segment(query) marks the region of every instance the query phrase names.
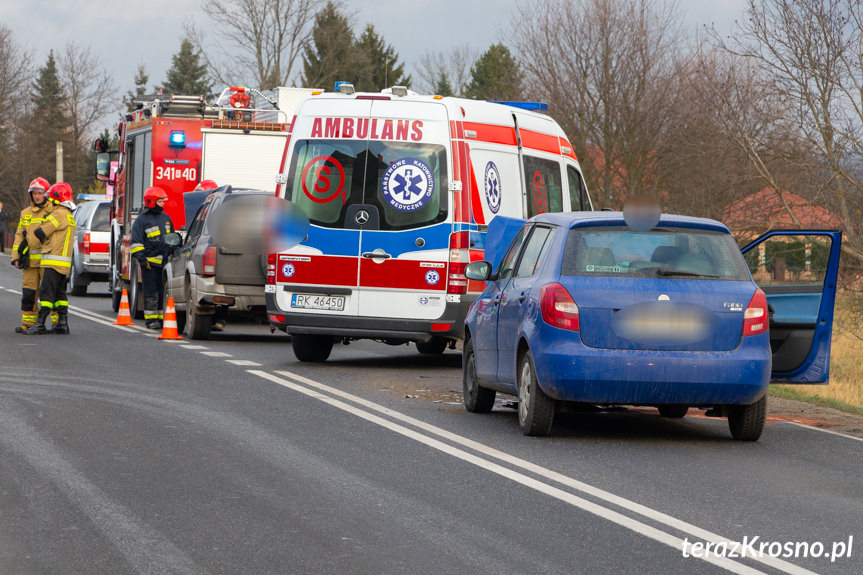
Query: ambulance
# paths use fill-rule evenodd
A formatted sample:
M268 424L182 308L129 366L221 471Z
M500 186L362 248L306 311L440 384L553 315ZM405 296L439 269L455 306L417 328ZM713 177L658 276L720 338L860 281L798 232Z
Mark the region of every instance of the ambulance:
M544 103L499 103L417 94L398 86L376 93L355 93L349 84L342 84L336 92L316 92L300 102L291 124L276 193L304 211L311 224L304 241L285 251L269 254L266 293L270 325L291 335L294 352L299 361L325 362L335 343L367 338L396 345L414 342L420 353L441 353L463 337L463 320L471 303L484 288L483 282L467 281L463 272L469 262L483 258L485 233L490 220L499 215L523 218L542 213L592 209L577 158L563 130L551 117L529 108L543 109Z

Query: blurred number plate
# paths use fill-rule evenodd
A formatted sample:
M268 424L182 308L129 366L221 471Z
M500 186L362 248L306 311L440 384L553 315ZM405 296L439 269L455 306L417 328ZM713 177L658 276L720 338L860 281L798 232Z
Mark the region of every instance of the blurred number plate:
M339 296L317 295L307 294L292 294L291 307L296 308L325 310L336 311L343 311L345 306L345 296Z

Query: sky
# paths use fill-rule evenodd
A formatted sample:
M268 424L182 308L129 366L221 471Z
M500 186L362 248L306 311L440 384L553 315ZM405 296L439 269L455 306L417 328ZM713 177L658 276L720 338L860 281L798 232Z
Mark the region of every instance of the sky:
M142 62L150 76L150 85L162 82L183 37L183 23L191 20L208 36L215 32L206 28L207 21L200 8L202 0L113 0L106 2L87 0L0 0L0 23L10 28L18 45L32 51L37 66L43 65L51 49L60 53L69 41L81 48L89 46L113 77L119 93L123 94L132 89L137 65ZM453 45L467 43L480 52L495 42L505 41L504 29L509 27L516 0L345 0L346 12L352 14L357 32L370 22L399 55L407 73L411 73L422 55L430 51L448 52ZM735 19L741 16L746 0L679 0L678 4L685 17L685 25L694 28L702 24L714 24L719 32L729 32Z

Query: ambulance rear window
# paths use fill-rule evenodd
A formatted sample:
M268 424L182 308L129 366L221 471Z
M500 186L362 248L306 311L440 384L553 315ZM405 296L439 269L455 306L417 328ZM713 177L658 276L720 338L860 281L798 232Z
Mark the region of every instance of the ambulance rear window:
M446 149L441 145L377 141L303 140L297 142L291 163L288 198L304 210L313 224L332 228L355 227L344 219L349 205L363 204L377 212L378 230L399 230L425 226L445 220L447 212L448 178Z

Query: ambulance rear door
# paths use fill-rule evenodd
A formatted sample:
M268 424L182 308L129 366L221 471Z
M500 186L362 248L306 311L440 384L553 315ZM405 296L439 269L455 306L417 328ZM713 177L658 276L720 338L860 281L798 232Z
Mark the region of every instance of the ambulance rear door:
M366 317L432 320L442 316L446 303L450 244L453 228L451 216L450 170L451 147L447 109L443 103L377 98L372 103L369 125L368 151L362 202L351 206L346 215L345 226L360 229L359 294L359 315Z

